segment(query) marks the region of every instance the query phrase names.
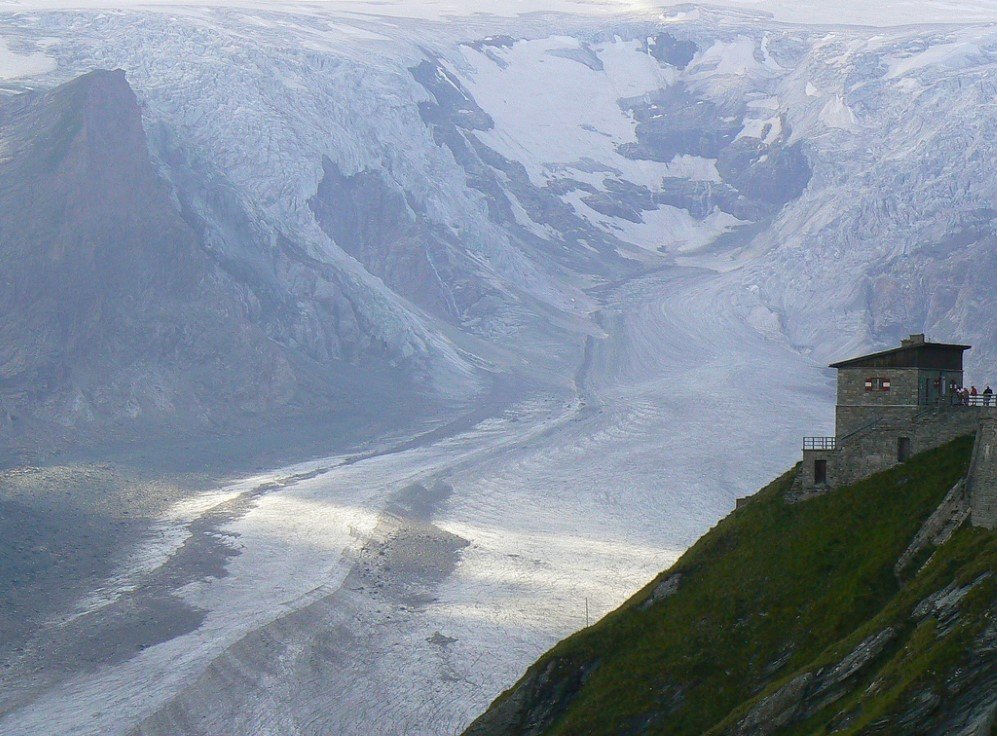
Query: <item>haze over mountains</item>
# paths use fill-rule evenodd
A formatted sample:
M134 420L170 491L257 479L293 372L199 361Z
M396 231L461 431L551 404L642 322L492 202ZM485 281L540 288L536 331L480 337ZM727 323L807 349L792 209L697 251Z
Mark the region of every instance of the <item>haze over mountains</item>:
M5 100L2 131L9 184L4 193L5 300L18 318L4 322L3 404L8 414L76 429L125 423L230 421L236 416L333 408L358 391L466 400L486 390L491 375L551 357L540 369L558 375L586 334L600 334L585 287L677 262L732 272L718 288L761 333L820 359L894 338L913 327L993 345L993 201L993 25L848 30L767 25L752 15L702 9L596 18L580 15L469 18L456 27L429 20L392 21L324 8L297 14L254 9L16 14L5 17L5 75L8 89L48 86L95 68L125 72L91 75L58 92ZM33 160L25 136L39 128L67 139L46 161ZM971 367L993 355L972 353Z
M813 24L799 24L797 4L656 9L608 4L479 7L441 4L277 4L81 7L0 0L0 436L4 465L43 464L55 449L137 440L154 455L162 438L194 439L242 430L262 435L309 416L322 443L376 419L383 436L302 466L274 469L179 505L150 527L118 527L117 508L92 523L116 550L113 574L95 573L69 611L32 604L17 610L19 648L0 680L0 733L31 733L55 719L77 733L371 733L459 732L546 647L583 624L582 599L602 616L663 568L734 503L796 459L799 435L828 423L831 411L823 363L917 332L972 343L967 377L982 381L997 355L994 320L997 16L981 1L956 18L947 3L919 5L930 24L903 24L900 4L823 5ZM77 560L49 507L82 503L83 487L57 477L58 494L17 497L26 520L53 531L41 554ZM45 468L2 482L18 491ZM30 539L14 551L27 559L40 544Z

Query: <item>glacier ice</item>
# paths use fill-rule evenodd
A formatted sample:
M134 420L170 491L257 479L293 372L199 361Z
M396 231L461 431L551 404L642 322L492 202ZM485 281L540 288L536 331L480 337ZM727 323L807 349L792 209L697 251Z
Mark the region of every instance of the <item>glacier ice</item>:
M222 576L178 574L176 550L208 505L177 512L161 542L140 547L105 591L85 601L77 625L97 623L129 595L166 594L203 613L203 624L113 664L7 684L36 661L27 659L7 675L0 733L29 733L57 721L65 733L451 733L459 730L549 644L583 625L583 601L605 614L667 564L733 504L795 459L798 435L830 420L831 385L820 364L914 331L972 342L968 371L978 375L997 358L994 320L995 84L997 31L987 23L885 28L775 24L744 9L542 14L439 21L436 5L415 17L361 14L345 3L330 6L245 6L6 13L0 37L18 36L18 55L43 53L58 63L3 87L45 86L96 68L123 68L138 97L158 170L204 226L206 244L236 261L249 262L260 248L291 241L318 268L331 270L359 310L352 332L396 359L418 357L415 368L448 399L470 403L496 375L511 395L469 425L362 457L331 457L220 489L218 500L274 482L245 513L210 528L232 551ZM370 578L372 539L405 488L451 488L434 498L430 533L464 539L456 568L444 577ZM304 266L280 280L313 326L323 295Z

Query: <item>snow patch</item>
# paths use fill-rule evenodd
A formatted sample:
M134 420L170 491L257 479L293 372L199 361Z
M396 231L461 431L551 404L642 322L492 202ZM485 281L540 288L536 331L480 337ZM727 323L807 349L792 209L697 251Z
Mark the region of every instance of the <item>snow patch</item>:
M854 114L845 102L841 95L835 95L825 104L820 113L819 118L826 126L850 131L855 130L858 126L858 122Z
M43 52L34 52L26 54L19 54L11 48L10 39L0 38L0 80L22 79L47 73L56 69L57 65L56 60L48 56Z
M759 119L744 119L741 131L737 134L736 139L746 137L757 138L767 145L771 144L779 138L783 130L782 120L780 116L769 117L771 118Z
M584 217L594 225L622 240L642 249L656 252L691 253L710 245L721 235L743 224L741 220L716 208L702 220L697 220L687 210L668 205L661 205L658 209L641 212L642 222L637 222L608 216L591 209L582 201L583 193L575 191L563 198L573 205L580 216Z
M577 39L555 36L533 40L519 40L509 47L489 48L487 54L468 45L460 48L467 68L461 70L460 81L496 125L492 130L475 132L481 141L504 156L523 164L534 184L544 186L551 170L592 158L622 173L629 181L658 188L662 177L670 175L665 164L627 159L616 151L618 145L635 141L634 122L618 103L622 99L635 97L661 89L674 80L676 71L658 66L654 59L641 52L640 42L618 40L590 47L603 63L601 71L549 52L581 48Z
M891 61L885 79L894 79L921 69L943 67L949 69L961 68L975 63L984 61L984 54L979 44L971 42L957 42L933 46L923 51L904 58L898 58Z
M666 164L666 170L665 175L670 177L685 178L691 180L721 182L722 178L716 166L716 159L684 154L679 154Z
M690 65L698 73L707 73L713 76L752 76L760 72L767 72L775 63L770 61L761 62L755 58L755 41L748 36L738 36L734 41L716 41L707 49L700 54Z

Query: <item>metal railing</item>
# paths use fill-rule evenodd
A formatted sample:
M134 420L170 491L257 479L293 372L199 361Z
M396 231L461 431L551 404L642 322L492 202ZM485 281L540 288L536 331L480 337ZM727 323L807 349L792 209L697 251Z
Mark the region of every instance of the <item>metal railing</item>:
M836 438L832 436L818 436L816 437L804 437L803 442L803 450L836 450Z
M934 397L930 399L922 399L918 402L920 406L935 408L946 406L956 406L997 407L997 394L985 395L981 393L975 396L961 396L955 393L950 393L943 396Z
M957 405L970 406L992 406L990 407L997 406L997 395L988 395L981 394L974 396L970 396L954 399L953 403Z
M854 436L867 431L868 430L879 425L881 420L878 416L870 421L858 427L841 437L841 441L842 443Z

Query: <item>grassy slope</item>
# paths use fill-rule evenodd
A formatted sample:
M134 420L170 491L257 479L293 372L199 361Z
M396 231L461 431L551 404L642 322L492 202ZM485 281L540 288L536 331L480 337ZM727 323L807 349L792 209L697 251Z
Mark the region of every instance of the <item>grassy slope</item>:
M788 505L781 498L793 479L790 472L761 491L751 502L719 523L667 571L613 614L555 647L531 668L521 686L504 693L468 734L539 733L558 735L649 733L684 734L725 733L759 700L802 671L838 661L868 635L892 623L901 633L874 664L880 675L871 691L852 693L802 723L790 724L783 733L824 733L824 724L848 707L855 715L846 722L850 733L902 706L908 693L960 659L975 634L968 623L937 639L932 618L918 625L909 622L909 610L926 596L956 579L973 579L994 566L995 535L964 528L912 580L901 586L892 567L918 529L967 468L973 443L966 437L855 485L803 503ZM682 575L677 592L642 610L656 584L676 572ZM985 611L994 595L992 579L963 599L964 606ZM539 715L535 701L556 691L559 702ZM503 712L499 728L493 714Z

